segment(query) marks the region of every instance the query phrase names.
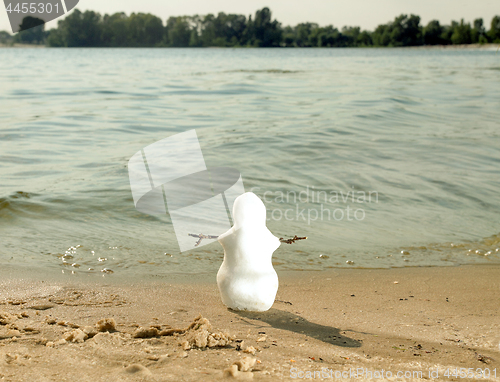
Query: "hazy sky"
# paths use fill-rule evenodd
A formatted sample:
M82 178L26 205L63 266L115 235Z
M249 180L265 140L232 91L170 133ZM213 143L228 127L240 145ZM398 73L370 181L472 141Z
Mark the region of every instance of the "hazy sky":
M332 24L339 28L346 25L357 26L371 30L379 24L388 22L401 13L409 14L413 13L421 16L423 25L433 19L437 19L443 24L449 24L451 20L459 20L463 18L470 23L476 18L483 18L488 29L492 17L496 14L500 15L500 0L340 0L259 0L245 1L223 0L185 0L179 1L157 0L81 0L77 7L81 10L89 9L97 11L102 14L123 11L127 13L136 12L151 13L160 17L165 21L170 16L188 15L224 12L249 15L265 6L269 7L273 14L273 18L277 18L284 25L295 25L301 22L315 22L321 25L327 25ZM4 8L0 13L0 30L10 30L10 25ZM47 30L55 26L57 22L53 21L46 26Z

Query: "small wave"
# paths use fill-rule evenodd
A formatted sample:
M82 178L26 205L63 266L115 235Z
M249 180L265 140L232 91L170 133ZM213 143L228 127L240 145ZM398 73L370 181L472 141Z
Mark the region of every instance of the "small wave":
M38 205L29 199L31 199L37 195L32 193L22 191L18 191L6 197L0 197L0 217L4 218L11 217L19 214L23 212L36 211L38 212L42 206ZM34 208L34 206L38 206Z
M299 73L304 71L295 70L291 70L273 69L266 69L254 70L241 69L237 70L231 70L223 71L223 73L269 73L286 74Z

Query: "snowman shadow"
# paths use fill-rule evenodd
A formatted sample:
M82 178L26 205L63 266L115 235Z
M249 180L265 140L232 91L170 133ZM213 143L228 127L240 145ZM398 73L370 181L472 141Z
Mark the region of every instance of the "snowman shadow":
M293 313L273 308L265 312L238 311L230 310L230 311L242 317L244 321L252 325L259 325L254 322L245 321L245 319L264 322L276 329L285 330L304 335L335 346L355 348L361 347L362 343L359 341L342 335L343 330L334 327L317 324L309 321Z

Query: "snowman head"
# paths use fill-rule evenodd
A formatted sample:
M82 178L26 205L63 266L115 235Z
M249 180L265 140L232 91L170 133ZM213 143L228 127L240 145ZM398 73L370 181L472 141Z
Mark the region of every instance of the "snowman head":
M234 229L237 230L244 226L249 227L260 227L266 224L266 207L258 196L251 192L247 192L237 197L234 203L233 208Z

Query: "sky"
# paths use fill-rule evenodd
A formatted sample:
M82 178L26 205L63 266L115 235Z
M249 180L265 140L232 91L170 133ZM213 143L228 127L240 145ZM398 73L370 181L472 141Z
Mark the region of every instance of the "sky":
M248 1L220 0L169 0L80 0L77 7L81 10L93 10L103 14L110 14L123 11L129 14L133 12L151 13L162 18L164 22L169 16L192 15L198 14L202 15L210 13L216 14L220 12L253 15L256 10L268 6L271 10L274 17L284 25L295 25L302 22L315 22L322 26L331 24L340 29L343 26L359 26L363 29L373 30L377 25L393 20L395 16L402 14L418 14L421 18L421 23L425 25L432 19L437 19L443 24L450 24L451 20L459 21L462 17L467 22L471 22L477 18L483 18L488 29L493 15L500 15L500 0L339 0L252 0ZM6 30L11 31L6 11L0 9L0 30ZM57 26L57 20L46 24L46 30Z

